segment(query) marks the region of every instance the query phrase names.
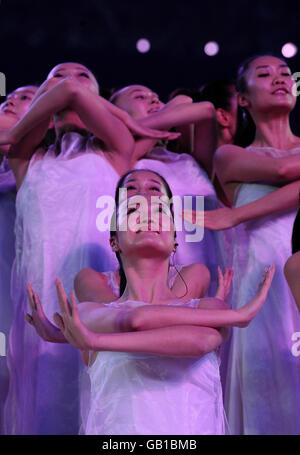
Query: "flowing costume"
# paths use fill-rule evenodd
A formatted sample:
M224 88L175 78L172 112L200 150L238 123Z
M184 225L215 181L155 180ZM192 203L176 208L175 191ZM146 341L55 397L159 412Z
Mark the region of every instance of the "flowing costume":
M106 351L97 353L96 358L88 369L91 385L91 395L85 430L85 434L100 435L172 435L225 434L226 428L223 406L218 357L215 351L209 353L200 358L167 357L158 355L111 352ZM144 302L129 301L121 303L115 302L106 305L115 308L125 305L132 307L148 305ZM198 307L199 299L183 304L193 308ZM178 303L170 304L183 306L182 302Z
M236 309L253 297L260 281L265 267L275 263L276 269L272 284L265 303L259 313L246 329L233 328L233 333L226 385L225 406L232 434L300 434L300 356L295 356L292 349L293 343L293 334L300 331L300 316L283 272L284 265L291 253L291 241L293 225L297 211L293 209L285 212L268 216L243 223L235 228L233 246L233 266L234 270L232 303ZM234 207L242 206L264 196L277 189L277 185L265 183L242 183L236 191ZM267 147L248 147L254 154L264 154L279 158L286 155L300 153L300 147L287 152Z
M4 405L9 385L9 372L7 367L6 354L10 328L13 317L13 306L10 295L10 290L11 270L15 255L15 238L14 234L16 189L14 176L12 171L9 166L7 158L4 157L0 166L0 260L0 356L0 434L4 433L3 422Z
M5 411L6 434L78 434L80 422L79 401L79 376L82 362L78 351L71 345L45 342L25 320L25 316L29 309L26 293L26 284L29 280L39 296L47 317L52 321L54 312L59 311L58 301L55 286L55 278L59 277L68 296L73 288L73 281L77 273L85 267L91 267L101 272L118 268L118 264L109 244L109 231L99 232L96 222L99 211L96 200L103 195L113 197L119 176L105 158L95 138L83 136L76 132L63 134L60 145L60 154L56 153L56 146L51 146L46 153L38 151L31 159L27 173L17 195L16 208L16 258L13 268L11 293L14 301L14 318L10 336L8 362L11 376L10 385Z

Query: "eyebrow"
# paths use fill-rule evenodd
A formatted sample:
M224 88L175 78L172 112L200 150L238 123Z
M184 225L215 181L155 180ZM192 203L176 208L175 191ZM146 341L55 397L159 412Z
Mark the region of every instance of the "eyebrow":
M131 94L135 92L142 92L146 90L143 89L134 89L129 93Z
M81 67L77 67L74 69L79 70L83 70L81 71L89 72L87 68ZM60 71L64 71L68 69L64 67L58 69L54 72Z
M130 92L129 93L129 94L133 94L135 92L143 92L147 91L148 93L148 91L152 93L156 96L159 97L158 94L154 92L150 89L134 89Z
M25 89L27 90L17 91L17 90L12 92L7 95L7 97L14 94L20 94L18 93L22 92L22 94L26 94L31 93L29 94L35 95L36 92L33 91L29 89Z
M29 93L33 95L35 95L36 92L29 90L25 90L24 93Z
M160 185L161 185L161 182L158 181L154 179L149 178L151 179L145 179L148 181L154 182ZM126 183L125 184L125 185L130 182L134 182L137 181L133 178L129 179L128 179Z
M257 65L255 69L266 68L270 67L270 65L259 65L258 67ZM278 66L281 68L282 67L288 68L288 65L286 64L282 64Z

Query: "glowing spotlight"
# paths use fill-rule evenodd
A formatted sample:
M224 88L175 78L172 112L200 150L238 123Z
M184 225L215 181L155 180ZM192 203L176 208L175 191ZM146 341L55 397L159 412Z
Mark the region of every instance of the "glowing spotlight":
M294 44L290 42L283 45L281 51L283 56L287 58L291 58L295 56L297 54L298 50L297 46Z
M219 51L219 47L218 43L214 41L209 41L211 42L207 42L204 47L204 52L209 56L215 56Z
M137 47L138 52L142 53L146 53L150 50L151 46L149 40L142 38L143 39L139 39L136 44L136 49Z

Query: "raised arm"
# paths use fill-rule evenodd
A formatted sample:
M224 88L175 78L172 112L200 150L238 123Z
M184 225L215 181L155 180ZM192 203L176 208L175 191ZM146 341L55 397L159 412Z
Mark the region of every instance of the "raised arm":
M107 154L107 158L112 161L116 168L120 168L121 174L125 171L132 154L134 142L132 135L128 128L135 134L139 134L158 139L163 138L176 138L177 134L166 132L162 132L143 127L128 116L128 114L114 106L106 100L75 80L71 76L58 81L54 77L44 83L34 99L30 109L20 121L10 130L8 135L0 135L0 143L8 142L12 144L18 144L22 139L26 135L39 125L44 121L48 121L56 113L63 110L68 109L76 112L87 129L97 137L104 143ZM32 147L28 145L26 152L29 160L32 153ZM24 150L24 144L21 145L20 150ZM23 151L23 159L25 158ZM124 124L127 123L128 127Z
M131 157L134 143L133 137L123 122L109 112L103 103L100 97L82 84L78 83L73 78L69 77L59 82L47 81L48 85L39 93L39 97L35 98L31 107L20 121L10 130L8 140L12 144L18 144L11 148L9 155L14 159L11 164L16 176L16 178L19 182L24 176L24 167L26 173L26 167L37 145L38 139L40 142L40 124L44 125L43 130L44 135L46 131L45 126L45 121L48 127L49 120L56 113L65 109L68 109L76 112L88 130L101 140L104 143L107 150L107 158L112 161L116 168L122 172L127 169L126 167ZM38 138L31 132L39 126ZM55 85L51 87L50 82L55 83Z
M192 124L209 118L214 117L214 106L209 102L192 103L184 102L179 104L170 102L170 105L167 104L161 109L159 111L141 119L139 119L139 123L147 127L165 130L173 127Z
M17 121L15 118L8 115L2 114L0 112L0 136L2 133L3 137L7 136L8 137L9 130L15 125ZM4 140L4 144L6 143L7 145L1 145L0 148L0 154L3 155L7 155L9 151L9 144L7 140ZM0 157L0 163L1 161L1 155Z
M220 181L223 185L227 183L238 182L278 181L285 182L300 179L300 154L277 158L255 154L244 148L233 145L224 145L217 149L214 159L214 164L216 173Z
M172 356L200 356L207 352L207 345L205 350L203 343L207 342L207 331L200 348L198 343L195 353L195 345L191 346L203 329L215 330L211 327L235 326L244 327L248 325L258 312L265 300L273 278L275 268L273 264L270 269L266 269L256 295L251 300L238 310L214 310L196 309L162 305L146 305L131 311L131 317L134 328L139 332L111 333L96 333L90 328L91 321L95 321L95 312L90 321L82 321L83 312L78 310L74 293L71 297L71 305L68 301L59 281L57 283L57 287L62 315L55 313L55 321L68 341L81 350L105 350L127 352L141 352ZM213 342L207 343L215 345L217 336L220 345L223 339L220 332L210 332L213 336ZM132 319L132 313L136 317Z
M185 101L179 104L175 103L171 104L173 100L159 111L151 115L139 120L141 124L148 127L167 130L173 127L181 127L194 124L194 135L193 142L189 144L194 148L190 151L210 175L212 171L212 161L216 143L216 127L214 106L209 102L190 103Z
M186 307L159 305L152 305L140 307L135 310L135 317L132 324L136 330L145 330L167 326L180 325L184 324L211 327L216 328L228 326L232 326L243 327L247 326L256 315L264 303L274 275L275 268L274 263L270 268L266 268L262 280L254 297L242 307L236 310L226 309L205 309L199 308L197 309ZM211 298L202 299L202 303L214 303L215 299Z
M199 357L217 348L223 341L223 337L217 330L208 327L182 326L157 328L157 329L138 332L110 333L95 333L91 328L92 321L82 321L79 315L79 309L82 309L82 303L78 309L74 294L71 297L71 306L68 302L59 282L57 282L59 298L62 315L55 314L55 320L67 340L76 347L81 350L110 351L142 353L153 354L165 356L184 357Z
M290 210L299 206L300 179L278 189L255 201L239 207L231 208L222 208L210 211L206 211L204 214L204 227L213 230L222 230L231 228L241 223L277 213L281 213ZM197 221L196 212L191 210L184 210L184 219L192 223Z

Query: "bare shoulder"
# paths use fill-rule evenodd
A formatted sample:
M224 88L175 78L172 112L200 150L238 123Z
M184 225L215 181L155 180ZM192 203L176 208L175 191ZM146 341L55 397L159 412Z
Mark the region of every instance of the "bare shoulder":
M183 267L181 273L190 275L194 274L199 277L200 276L206 278L210 278L210 272L208 268L205 264L199 263L194 263Z
M230 144L224 144L217 148L214 157L216 161L221 160L225 160L237 154L240 154L241 152L245 153L246 149L242 147L236 145Z
M80 270L75 277L74 282L75 286L91 280L103 283L103 282L107 282L107 278L106 275L91 268L85 268L81 270Z
M210 272L207 266L201 263L194 263L187 266L183 267L181 274L185 278L188 287L190 291L189 293L192 298L198 298L202 297L207 293L210 283L210 276L211 278Z

